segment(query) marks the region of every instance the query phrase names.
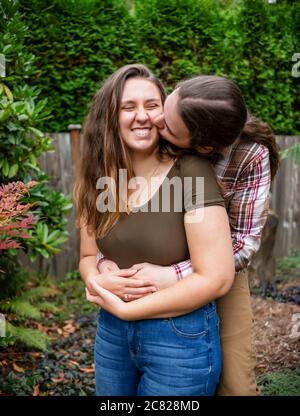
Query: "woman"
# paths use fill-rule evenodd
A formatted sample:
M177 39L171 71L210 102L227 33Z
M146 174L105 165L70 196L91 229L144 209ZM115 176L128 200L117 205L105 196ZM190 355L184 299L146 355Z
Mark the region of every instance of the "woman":
M279 162L278 148L272 131L269 126L249 114L241 92L235 83L225 78L213 76L197 76L178 84L174 92L167 97L164 106L164 113L154 119L161 135L170 142L182 148L190 148L197 152L204 153L214 161L214 166L225 200L230 223L235 263L236 276L231 290L223 297L217 300L218 312L221 320L222 368L222 375L217 394L234 396L257 395L257 389L254 369L256 364L252 335L252 315L247 271L247 267L254 253L258 250L263 227L267 218L270 182L274 178ZM159 290L172 284L194 272L190 261L177 264L173 267L160 267L149 263L133 264L133 268L139 270L131 277L150 286L129 288L122 276L117 264L103 258L99 267L100 273L115 269L119 274L117 292L114 284L106 285L108 289L129 301L141 297L146 290L151 290L151 285Z
M80 273L87 286L87 299L102 306L95 344L96 395L213 395L219 379L221 357L218 330L218 320L214 300L227 292L232 284L234 273L232 250L227 215L210 163L200 157L178 153L174 148L161 141L153 121L162 111L164 92L159 81L142 65L129 65L115 72L95 95L85 126L84 146L81 170L76 188L77 210L81 226ZM171 286L129 303L124 302L118 297L105 289L106 282L118 277L117 273L100 275L96 267L96 257L98 248L107 256L124 268L143 260L165 266L191 257L194 269L193 273L185 279ZM179 199L186 202L180 213L174 209L175 202L171 200L169 212L163 212L161 201L168 181L174 178L188 178L204 177L204 195L199 200L198 189L193 180L191 187L184 188ZM121 187L121 194L117 195L107 187L100 194L100 211L112 194L116 209L112 212L99 212L96 208L98 193L96 186L97 178L112 178L117 190ZM152 175L158 178L154 187L145 186L137 192L132 193L128 182L121 184L120 169L125 169L129 180L141 177L148 184ZM159 211L143 210L153 202L158 202ZM129 198L127 206L129 213L122 210L125 198ZM128 285L135 286L138 280L127 278ZM127 276L131 276L135 270L126 270Z

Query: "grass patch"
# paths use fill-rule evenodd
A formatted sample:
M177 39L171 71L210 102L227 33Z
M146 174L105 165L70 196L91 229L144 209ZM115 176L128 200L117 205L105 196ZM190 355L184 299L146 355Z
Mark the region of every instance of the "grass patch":
M276 280L284 281L288 281L292 279L296 279L300 278L300 253L297 251L292 251L292 253L288 256L281 258L277 258L276 261Z
M38 284L41 284L46 286L51 285L57 289L57 294L51 301L55 309L54 313L55 321L59 324L73 316L79 316L83 313L94 313L99 307L87 301L85 291L85 285L80 276L79 271L73 271L66 274L65 277L59 280L49 276L40 276Z
M262 389L262 396L300 396L300 370L293 370L287 369L280 372L275 372L267 373L263 375L258 378L258 384Z
M55 299L55 304L59 310L55 315L56 320L59 322L63 321L74 315L79 316L83 313L92 313L96 311L99 307L87 301L85 293L85 286L83 282L80 278L79 272L72 272L68 273L64 279L58 282L58 288L60 289L60 293Z

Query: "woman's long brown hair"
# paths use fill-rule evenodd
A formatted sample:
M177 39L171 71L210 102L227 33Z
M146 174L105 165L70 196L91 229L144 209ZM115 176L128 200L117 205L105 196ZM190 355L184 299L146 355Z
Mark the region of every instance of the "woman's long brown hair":
M202 75L181 82L177 85L179 98L178 103L178 109L179 113L191 134L191 146L195 148L199 146L212 146L215 152L219 152L223 147L231 145L239 136L240 142L254 142L259 143L267 147L269 151L270 167L272 180L277 172L279 164L279 146L277 145L275 137L270 126L251 115L248 111L240 89L234 82L222 77Z
M83 147L79 171L76 177L74 192L74 198L77 211L77 226L87 225L89 232L93 232L97 238L105 236L120 216L120 209L118 192L116 191L115 212L98 212L96 203L99 192L96 188L97 180L102 177L111 178L118 191L120 182L119 169L127 169L127 181L135 176L128 151L120 137L119 132L118 120L121 99L125 83L130 78L141 78L151 81L159 90L163 104L165 99L165 91L160 81L152 74L148 68L140 64L133 64L122 67L110 76L96 93L92 101L85 123L83 133ZM176 155L176 148L163 140L159 141L159 156L162 157L166 154L172 156Z

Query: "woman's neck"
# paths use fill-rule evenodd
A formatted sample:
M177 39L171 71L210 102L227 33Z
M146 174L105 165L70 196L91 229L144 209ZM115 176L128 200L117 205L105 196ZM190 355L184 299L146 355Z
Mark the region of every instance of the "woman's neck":
M141 153L132 153L131 157L132 159L132 165L136 176L144 176L144 177L148 175L150 171L152 171L154 166L157 166L159 163L158 153L158 149L157 148L150 153L146 155Z

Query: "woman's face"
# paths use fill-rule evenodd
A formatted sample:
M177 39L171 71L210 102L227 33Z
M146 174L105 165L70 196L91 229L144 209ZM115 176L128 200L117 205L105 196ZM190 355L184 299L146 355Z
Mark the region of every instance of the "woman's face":
M190 147L190 141L191 135L189 131L178 112L177 106L178 100L178 90L175 90L168 96L165 102L164 107L164 113L160 114L154 121L157 126L162 137L168 141L181 148L186 148Z
M121 101L119 116L119 130L121 138L130 150L135 153L150 153L158 146L159 136L157 127L153 124L153 119L162 113L162 103L160 91L156 85L147 79L139 78L130 78L125 83Z

